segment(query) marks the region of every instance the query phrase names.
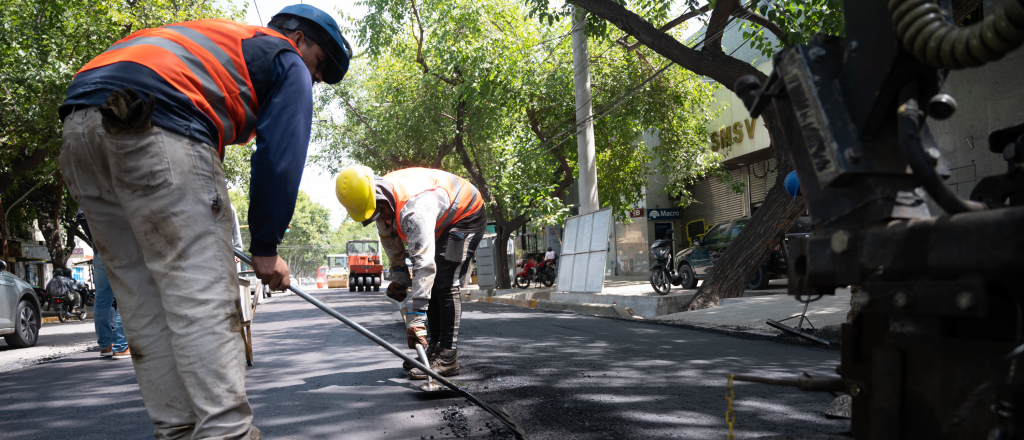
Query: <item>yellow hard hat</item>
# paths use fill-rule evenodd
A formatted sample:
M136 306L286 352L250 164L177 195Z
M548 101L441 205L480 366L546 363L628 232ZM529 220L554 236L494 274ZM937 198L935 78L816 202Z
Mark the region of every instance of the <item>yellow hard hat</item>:
M364 222L372 217L376 209L375 190L373 182L374 173L370 168L363 166L351 166L342 170L336 179L336 195L339 201L347 210L351 218L357 222Z

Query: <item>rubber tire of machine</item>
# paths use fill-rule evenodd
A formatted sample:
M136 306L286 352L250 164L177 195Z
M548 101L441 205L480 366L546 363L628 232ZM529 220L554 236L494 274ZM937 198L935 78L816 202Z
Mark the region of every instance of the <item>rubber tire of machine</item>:
M8 346L15 348L26 348L34 346L37 342L41 321L40 311L34 307L30 300L24 299L19 302L17 306L17 313L15 317L15 332L9 335L3 337ZM26 329L24 325L29 325L28 330L32 333L31 340L26 340L22 335ZM30 322L26 323L21 321L24 313Z
M677 272L683 277L683 281L681 285L681 289L693 289L697 287L697 280L693 271L689 264L683 262L679 267Z
M373 291L377 292L380 291L381 284L381 277L373 277L373 287L374 285Z

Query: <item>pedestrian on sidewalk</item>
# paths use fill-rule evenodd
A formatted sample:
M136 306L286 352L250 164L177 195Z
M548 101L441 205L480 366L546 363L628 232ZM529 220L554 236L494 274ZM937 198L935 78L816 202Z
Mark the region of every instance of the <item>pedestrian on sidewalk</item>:
M289 286L289 267L276 251L292 215L307 153L312 121L312 87L316 82L338 83L348 68L351 50L334 19L323 11L308 5L285 6L264 28L223 20L197 20L137 31L113 45L78 71L59 110L64 125L60 167L70 192L88 218L118 304L144 404L155 427L156 439L261 439L244 388L245 369L238 304L237 276L231 244L232 218L222 163L226 146L256 140L256 150L252 157L249 221L255 275L276 290Z
M98 345L101 349L99 355L103 357L111 357L115 359L130 359L130 355L119 312L114 304L115 300L107 275L105 264L96 249L95 242L83 211L80 207L76 216L76 220L89 240L94 250L93 267L93 282L95 286L94 323Z
M392 281L385 293L391 298L406 304L407 342L411 350L418 344L425 347L431 369L444 376L455 376L461 372L457 356L457 343L461 310L460 280L464 277L485 229L487 221L482 196L472 184L459 176L439 170L422 168L402 169L377 178L368 167L354 166L342 170L336 181L337 197L352 219L366 226L375 222L384 249L391 262ZM426 379L426 374L405 362L411 380ZM412 265L405 265L407 256Z

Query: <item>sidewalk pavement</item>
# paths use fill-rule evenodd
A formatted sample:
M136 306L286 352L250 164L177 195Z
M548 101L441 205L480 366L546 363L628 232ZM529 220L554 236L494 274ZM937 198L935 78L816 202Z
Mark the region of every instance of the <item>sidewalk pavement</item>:
M773 280L767 290L745 290L742 297L724 299L718 307L689 312L681 311L696 293L697 289L674 289L667 295L656 294L645 277L606 277L603 293L593 294L559 292L552 288L480 290L474 286L463 290L467 300L523 307L626 319L646 319L651 321L767 336L773 336L785 333L766 324L767 319L778 321L801 314L804 304L787 294L786 280ZM803 328L821 329L826 326L830 328L814 333L825 339L838 341L838 324L844 323L850 307L850 294L848 288L837 290L836 295L824 297L809 304L807 314L811 324L804 323ZM792 327L798 326L798 318L783 322Z
M696 311L676 313L652 318L653 321L690 325L700 327L765 335L776 335L783 332L766 324L767 319L778 321L791 317L799 316L803 310L804 304L788 294L745 298L725 298L719 306ZM815 329L820 329L827 326L837 326L846 322L846 316L850 309L850 288L836 289L836 294L832 296L827 295L809 304L806 315ZM826 329L824 338L836 340L838 336L833 329ZM799 318L795 318L782 323L793 327L797 326ZM804 328L811 328L805 321ZM816 332L820 337L822 332Z

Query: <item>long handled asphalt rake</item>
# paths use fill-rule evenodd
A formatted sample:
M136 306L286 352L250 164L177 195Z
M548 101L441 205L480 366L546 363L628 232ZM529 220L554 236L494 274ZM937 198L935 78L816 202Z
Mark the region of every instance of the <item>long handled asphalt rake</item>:
M517 439L528 440L528 436L511 416L505 411L496 409L454 384L419 361L407 355L397 348L355 322L314 298L297 286L291 285L288 289L331 316L337 319L377 344L404 360L413 364L430 377L496 417L513 430ZM237 257L248 265L252 265L250 258L236 249L234 252ZM425 354L420 355L425 359Z

